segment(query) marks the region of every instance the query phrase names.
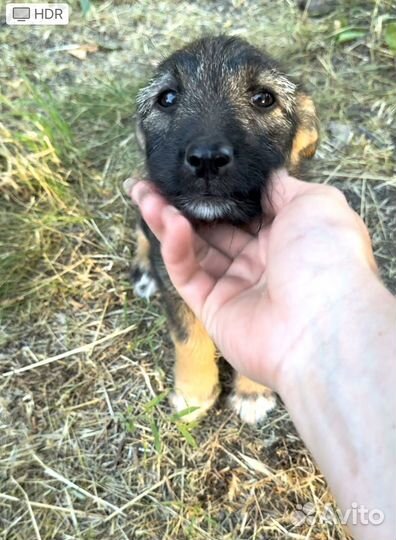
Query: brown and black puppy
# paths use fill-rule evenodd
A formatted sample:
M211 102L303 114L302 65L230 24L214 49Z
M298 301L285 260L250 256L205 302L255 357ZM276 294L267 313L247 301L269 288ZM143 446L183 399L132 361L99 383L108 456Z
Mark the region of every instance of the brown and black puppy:
M263 216L262 202L270 189L270 174L283 165L295 173L301 160L314 154L318 139L317 121L313 104L268 56L239 38L221 36L200 39L177 51L159 65L150 84L141 91L138 98L138 136L145 152L149 178L166 198L194 222L224 222L244 226ZM199 408L184 419L194 419L211 407L219 394L217 355L215 347L205 330L173 289L162 261L158 242L143 222L138 232L138 245L134 271L135 291L146 299L159 289L166 307L176 354L175 375L175 388L171 401L178 412L190 406ZM261 421L276 403L274 394L267 388L237 374L230 403L245 422L254 423Z

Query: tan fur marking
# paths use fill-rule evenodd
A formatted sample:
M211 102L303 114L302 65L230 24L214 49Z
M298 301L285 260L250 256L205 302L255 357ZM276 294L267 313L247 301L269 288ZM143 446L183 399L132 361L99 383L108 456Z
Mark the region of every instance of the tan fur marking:
M150 252L150 244L147 238L139 226L136 230L136 249L134 259L134 264L142 269L149 270L150 266L149 256Z
M272 394L271 390L265 386L254 381L240 374L235 374L234 388L236 393L240 395L247 396L267 395Z
M297 162L301 157L306 158L311 157L314 155L316 148L316 143L318 136L317 131L315 130L304 128L300 128L297 132L293 141L292 154L292 161Z
M297 111L299 119L299 125L295 136L293 142L290 159L291 166L294 170L298 168L301 159L306 158L311 158L315 153L319 141L318 122L316 115L315 107L311 98L305 95L299 95L297 99Z
M174 342L176 354L175 371L175 389L178 394L182 395L187 404L195 405L200 404L205 405L210 401L214 402L219 392L218 381L218 372L216 348L203 326L192 314L186 311L183 315L188 332L188 337L186 341L180 341L174 335Z

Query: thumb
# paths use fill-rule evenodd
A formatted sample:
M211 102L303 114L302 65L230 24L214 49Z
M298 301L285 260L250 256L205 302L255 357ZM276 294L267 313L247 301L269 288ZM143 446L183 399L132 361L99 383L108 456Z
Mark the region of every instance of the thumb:
M294 199L310 190L314 187L320 185L299 180L289 174L286 169L282 168L274 172L271 177L271 190L269 196L267 194L267 205L269 200L271 209L274 217L286 206Z

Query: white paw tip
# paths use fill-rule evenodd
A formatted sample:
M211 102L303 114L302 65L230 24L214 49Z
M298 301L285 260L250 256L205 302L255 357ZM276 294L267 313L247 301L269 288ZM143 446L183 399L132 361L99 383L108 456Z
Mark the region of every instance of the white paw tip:
M276 407L276 398L274 394L266 395L258 395L257 397L243 396L236 394L232 394L229 399L230 406L240 417L243 422L254 425L263 421L271 410Z
M143 272L139 279L135 282L134 287L134 291L136 295L146 300L148 300L155 294L158 289L157 284L154 278L147 272Z

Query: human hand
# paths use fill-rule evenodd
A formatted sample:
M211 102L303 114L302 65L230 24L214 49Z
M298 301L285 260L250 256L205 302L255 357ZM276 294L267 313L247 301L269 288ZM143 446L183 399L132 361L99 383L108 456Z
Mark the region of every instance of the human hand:
M396 301L378 279L369 236L366 227L338 190L329 186L300 182L281 170L273 178L272 202L274 217L271 224L254 233L227 225L202 226L196 230L176 209L168 205L148 182L139 182L133 189L133 197L138 204L145 220L161 242L162 255L170 277L177 290L201 320L221 352L237 371L273 388L280 394L298 430L329 483L340 507L346 512L351 508L380 509L385 518L381 525L359 522L348 523L355 538L390 540L395 529L394 490L395 407L394 402L396 341L395 337Z
M273 222L256 232L249 232L230 225L204 225L195 230L188 220L166 202L148 182L137 182L132 191L132 196L139 206L145 220L161 243L162 255L171 280L180 294L202 322L221 352L237 371L280 392L284 373L303 368L305 362L319 353L337 325L338 312L355 300L376 268L367 229L356 213L350 208L341 192L332 187L299 181L280 170L273 179L272 205L274 213Z

